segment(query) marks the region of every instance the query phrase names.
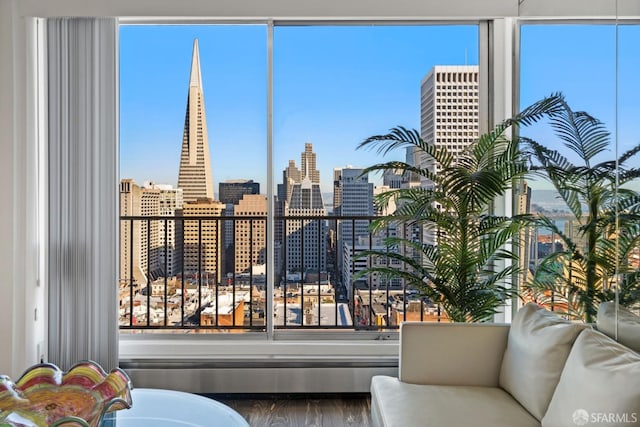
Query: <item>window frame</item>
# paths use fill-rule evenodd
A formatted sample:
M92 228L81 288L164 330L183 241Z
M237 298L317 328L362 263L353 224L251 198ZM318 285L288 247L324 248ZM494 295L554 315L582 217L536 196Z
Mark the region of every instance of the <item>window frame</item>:
M476 25L478 29L478 50L480 73L480 111L488 111L488 79L481 76L489 74L490 61L482 56L490 51L489 43L490 21L476 20L313 20L301 20L209 19L205 20L165 19L160 20L129 18L121 18L118 26L135 25L194 25L266 25L267 29L267 186L267 200L273 200L275 170L273 162L273 32L277 26L387 26ZM382 341L397 342L399 334L397 330L383 331L368 330L360 331L351 330L339 331L334 330L276 329L273 320L269 315L267 319L266 332L247 331L240 334L221 334L217 333L198 335L175 333L132 334L120 332L121 354L128 359L133 353L137 353L135 342L146 343L150 340L171 341L196 339L200 346L209 341L216 344L221 343L232 348L234 342L244 343L251 340L258 346L271 343L310 342L322 342L330 353L341 347L343 352L351 341L358 347L367 342L377 342ZM267 211L267 248L274 248L274 205L268 202ZM270 273L267 277L266 304L272 306L274 287L274 277ZM267 271L274 271L274 254L272 249L267 255ZM483 120L482 129L490 129L489 117L485 114ZM389 351L388 346L379 356L383 356Z

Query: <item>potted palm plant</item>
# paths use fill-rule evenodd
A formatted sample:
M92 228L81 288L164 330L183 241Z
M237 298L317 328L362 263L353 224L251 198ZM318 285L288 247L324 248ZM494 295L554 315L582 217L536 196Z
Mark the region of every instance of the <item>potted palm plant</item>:
M494 200L508 191L515 180L524 176L527 171L526 161L519 148L517 139L508 137L507 132L515 127L527 125L558 109L560 97L552 96L530 106L520 114L503 122L468 147L462 155L453 156L445 148L426 143L416 131L398 127L391 130L389 134L372 136L361 143L358 148L375 149L381 153L410 147L422 156L424 167L398 161L376 164L365 169L364 173L393 170L419 177L423 185L412 188L401 188L378 195L375 201L380 205L387 205L392 198L398 207L396 211L373 222L372 231L382 230L392 223L417 227L423 229L426 238L417 240L407 237L386 237L385 244L391 249L366 251L360 257L388 257L396 262L369 268L359 273L356 278L369 274L403 278L406 286L415 288L445 311L450 320L458 322L488 321L515 291L506 284L519 268L516 253L510 249L509 243L524 224L519 218L502 216L492 213Z
M637 304L640 299L640 274L629 263L633 251L638 249L640 241L640 194L624 185L640 176L640 169L626 167L627 162L640 150L640 143L616 159L602 159L611 144L611 137L604 124L585 112L572 110L564 98L560 97L558 107L550 116L550 124L558 138L576 161L572 161L569 156L530 139L520 138L531 161L530 170L550 182L569 209L574 232L568 233L556 226L554 221L543 215L533 219L536 226L547 229L561 240L563 249L544 258L537 267L531 281L524 286L537 301L572 318L594 323L600 302L614 299L613 290L618 286L620 302L626 305Z

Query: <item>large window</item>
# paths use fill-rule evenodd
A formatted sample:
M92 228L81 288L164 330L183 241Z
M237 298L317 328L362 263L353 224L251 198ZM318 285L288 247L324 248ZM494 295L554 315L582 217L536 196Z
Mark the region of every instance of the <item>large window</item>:
M618 25L618 58L617 147L619 155L637 146L640 141L640 123L637 119L640 115L640 82L637 76L640 65L640 25ZM622 287L617 299L621 305L640 314L640 294L639 285ZM632 272L640 271L640 244L630 250L627 257L628 263L627 268ZM640 191L640 179L635 179L623 185L624 188L630 188L636 191ZM640 168L640 159L636 155L626 165L627 169L632 168Z
M363 168L392 159L409 161L419 167L427 166L401 148L384 156L370 150L357 150L358 145L369 136L386 133L395 125L416 129L431 143L442 144L455 152L477 135L478 81L471 78L442 84L435 77L441 73L478 75L478 29L477 25L409 26L346 26L284 26L274 28L274 180L276 184L275 263L276 327L321 326L363 329L397 327L402 320L439 320L438 307L398 278L390 279L375 275L357 276L361 270L386 264L387 259L371 257L364 259L358 256L365 251L385 248L384 237L406 237L409 233L394 226L374 235L368 229L371 218L382 213L373 203L374 195L408 185L408 177L390 172L384 175L362 174ZM400 270L406 267L394 261L392 266ZM297 196L306 192L312 197L306 199ZM419 229L416 239L423 239ZM319 299L307 296L325 295Z
M637 220L626 220L637 211L635 197L624 189L638 189L638 179L629 179L623 170L634 170L638 165L638 157L630 153L629 158L623 155L637 145L638 125L632 114L637 110L639 92L633 70L637 68L637 56L632 53L639 40L634 26L596 25L581 24L549 25L523 25L521 33L520 109L554 92L562 92L572 111L571 115L558 116L555 121L545 120L521 132L535 141L542 151L531 154L533 164L545 178L529 178L521 190L530 194L530 205L520 209L543 219L522 242L529 248L529 269L522 283L526 298L531 298L570 317L593 322L600 302L614 300L616 285L637 289L635 274L637 267ZM629 301L637 298L637 292L627 288L626 296ZM582 119L580 111L586 112L600 123ZM522 144L534 152L536 145Z
M267 98L266 66L267 32L265 25L191 25L187 26L122 26L120 34L121 166L120 174L121 246L119 296L120 325L124 328L138 328L264 329L266 244L266 154Z
M398 126L417 129L425 139L457 153L479 136L478 25L398 25L274 26L272 82L268 82L267 26L260 25L121 26L121 181L120 187L121 221L120 322L122 329L142 330L193 329L216 331L269 329L267 319L273 318L275 329L310 328L373 329L397 327L402 320L441 320L439 307L400 280L373 276L355 279L360 269L387 262L404 269L397 261L358 258L361 252L382 247L384 236L409 235L422 240L422 230L387 230L372 236L367 225L384 211L374 204L374 194L411 184L401 174L361 175L362 168L391 159L404 160L423 168L422 159L400 149L386 156L355 148L366 138ZM266 164L268 108L273 110L273 165ZM273 175L273 205L267 198L267 173ZM267 210L274 212L273 237L268 236ZM272 84L272 105L268 106L267 87ZM274 271L266 271L272 256Z

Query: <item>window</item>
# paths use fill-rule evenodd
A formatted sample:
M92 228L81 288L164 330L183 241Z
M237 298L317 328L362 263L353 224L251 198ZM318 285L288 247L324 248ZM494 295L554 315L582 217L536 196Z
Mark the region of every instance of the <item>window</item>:
M121 178L126 185L121 192L121 241L131 241L133 250L124 245L121 252L120 293L120 326L139 330L143 326L187 329L195 327L265 329L264 318L253 317L252 312L265 309L264 289L249 285L255 271L257 283L260 271L264 282L266 242L263 231L267 213L266 182L266 25L148 26L125 26L120 31L121 78ZM150 225L165 224L169 234L151 233L147 244L139 243L141 226L146 220L139 215L148 216ZM147 200L145 194L160 194L171 200L171 207L161 210L156 198ZM233 218L253 216L249 226ZM157 294L144 291L150 285L162 290ZM198 296L186 303L186 295ZM233 313L220 317L211 313ZM157 324L149 323L152 316Z
M554 92L562 91L573 111L584 111L602 122L602 129L610 133L601 139L606 144L598 148L597 138L583 130L580 144L571 148L565 144L567 140L577 140L574 135L554 132L548 122L542 122L521 132L565 157L568 163L583 167L577 170L563 163L561 169L570 173L575 181L570 182L559 175L551 180L528 180L521 189L520 197L530 196L530 205L521 209L549 218L550 224L537 227L523 238L523 245L529 247L529 277L523 277L523 282L533 298L573 318L593 321L599 300L614 300L611 290L615 285L614 276L625 278L637 248L624 246L626 239L620 239L616 248L608 249L604 242L611 237L636 233L623 222L616 223L618 212L629 212L627 202L613 209L626 196L617 187L619 168L637 168L638 156L632 156L622 165L614 160L639 142L627 132L638 133L637 121L627 114L637 109L639 90L630 70L638 65L628 48L640 40L635 26L596 25L580 24L560 25L525 25L521 31L521 108ZM569 49L553 40L579 40L581 45L589 46L589 52L579 49ZM591 264L599 273L582 282L572 281L571 277L581 277ZM549 286L548 271L566 271L555 278L553 290ZM575 303L587 295L593 295L595 304ZM572 207L567 202L569 194L579 199ZM630 188L638 188L638 180L624 184ZM599 243L591 250L587 243L595 240ZM615 259L615 263L601 263L604 258ZM596 130L595 126L584 124L582 128ZM590 179L597 172L602 177L598 180ZM564 188L565 197L560 197L559 188ZM621 43L616 47L618 30Z
M369 312L355 307L365 294L374 298L372 286L353 283L355 261L344 253L381 245L382 235L368 236L369 219L351 220L339 217L374 216L373 187L384 184L377 175L355 180L362 168L383 160L373 153L355 150L361 140L397 125L420 129L428 140L443 129L433 109L436 75L445 75L449 90L441 102L461 104L478 101L458 92L465 78L478 74L478 58L478 27L474 25L408 26L275 26L273 33L273 100L274 164L266 166L266 26L257 25L153 26L121 26L121 107L122 242L120 295L121 325L124 329L209 327L219 331L221 323L209 316L229 294L233 305L244 300L244 315L232 316L223 329L265 331L269 316L268 293L274 302L274 328L319 327L323 328L394 327L408 315L403 306L394 307L394 319L385 325L374 324ZM266 243L266 169L274 172L274 226L273 247ZM148 193L171 194L175 201L172 207L160 213L154 199L141 197ZM260 184L262 208L257 211L249 205L249 183ZM212 172L184 173L193 164L206 163L208 154ZM255 214L251 227L233 218ZM275 271L267 272L265 260L272 253ZM461 129L466 116L447 120ZM140 240L141 223L148 228L147 241ZM375 295L389 294L390 289L376 285ZM267 314L254 320L254 307ZM187 95L199 101L188 107ZM405 152L396 152L396 159L406 159ZM406 292L406 287L395 288L394 294ZM316 300L302 298L315 291ZM197 157L184 160L192 149ZM447 141L459 141L458 132ZM158 295L145 289L162 289ZM271 274L273 289L266 283ZM209 181L220 185L210 189Z

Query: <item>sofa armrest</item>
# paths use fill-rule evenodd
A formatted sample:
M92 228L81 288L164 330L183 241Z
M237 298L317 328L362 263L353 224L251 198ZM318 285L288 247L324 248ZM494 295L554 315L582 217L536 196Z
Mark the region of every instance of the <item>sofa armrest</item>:
M450 385L483 386L497 386L503 356L506 349L509 325L503 324L426 323L414 322L403 322L400 329L399 376L400 381L417 384Z

